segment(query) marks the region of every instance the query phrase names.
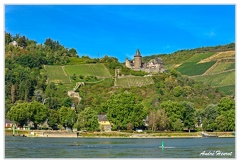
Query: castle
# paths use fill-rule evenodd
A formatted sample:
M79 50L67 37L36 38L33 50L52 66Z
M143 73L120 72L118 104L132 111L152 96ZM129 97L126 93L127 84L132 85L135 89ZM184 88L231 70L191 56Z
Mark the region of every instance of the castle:
M148 63L143 63L142 61L142 57L140 52L139 49L137 49L133 60L128 60L128 58L126 58L125 62L125 66L132 69L133 70L139 71L140 70L150 73L159 73L157 72L163 73L165 71L164 66L164 64L160 57L159 59L158 57L149 61Z

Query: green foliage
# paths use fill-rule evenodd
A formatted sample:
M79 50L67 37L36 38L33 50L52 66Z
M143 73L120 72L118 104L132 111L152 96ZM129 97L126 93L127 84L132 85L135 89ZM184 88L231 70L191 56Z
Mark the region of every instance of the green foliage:
M219 113L218 115L217 105L216 105L211 104L207 106L204 111L203 114L202 120L203 126L202 126L204 130L212 130L210 131L216 130L217 125L215 119L218 117Z
M120 75L123 75L121 74L126 75L141 76L148 75L148 73L144 71L139 70L141 71L135 71L129 68L122 66L122 68L120 70Z
M190 133L190 129L195 129L195 118L194 116L195 112L195 108L193 104L194 103L186 102L182 102L181 104L183 108L183 121L184 127L188 128L188 129Z
M217 105L210 104L203 110L201 114L203 127L204 130L212 130L227 131L231 131L235 130L235 104L234 100L228 97L223 97L218 103Z
M77 123L73 126L75 127L79 130L96 131L99 127L98 121L97 112L90 108L88 108L84 109L82 112L81 111L78 115Z
M70 63L69 61L68 65L72 65L85 64L93 63L97 63L99 61L96 59L92 59L88 56L84 56L80 57L73 57L69 58Z
M45 106L38 102L30 102L32 103L28 103L28 107L26 108L28 108L29 120L33 122L34 122L35 130L37 127L37 125L43 123L46 119L48 115L48 110Z
M229 109L226 113L227 117L226 116L227 124L227 130L230 131L235 131L235 109L233 110L232 108L230 111Z
M20 103L15 106L13 106L7 114L7 117L11 120L15 121L17 123L21 126L26 125L28 121L32 121L34 124L35 128L37 128L37 125L44 122L46 119L48 114L48 110L45 106L40 103L36 102L32 102L28 103Z
M142 105L137 103L136 100L135 96L133 94L123 93L123 92L119 94L114 94L107 102L107 117L110 122L114 124L113 128L115 129L119 129L119 128L123 129L127 129L128 124L130 123L135 127L142 126L143 124L142 120L145 118L146 114L145 110L144 110Z
M169 123L168 125L169 129L176 130L176 125L177 121L181 120L181 123L179 125L183 124L182 123L183 117L183 109L179 104L179 103L171 101L162 101L164 102L160 103L160 109L164 109L165 110L167 115L169 118Z
M148 121L149 121L148 123L149 127L153 130L151 131L156 131L156 129L164 130L168 128L169 126L170 118L168 118L168 116L165 111L165 109L160 109L158 110L151 110L148 117Z
M174 86L173 93L175 97L179 97L183 92L183 90L181 86L176 86L175 88Z
M183 125L182 120L177 118L176 120L175 118L175 121L171 123L172 129L174 131L182 131L184 127L184 123Z
M192 129L194 123L201 124L201 120L204 120L204 127L207 129L213 128L220 131L231 130L235 130L235 103L227 100L223 100L218 104L216 117L207 117L207 112L211 112L206 107L211 104L216 104L223 95L214 88L181 75L177 70L184 74L191 75L202 74L207 71L209 73L217 73L220 69L224 71L234 69L229 72L201 77L199 76L193 78L204 82L207 81L213 86L218 86L219 91L223 90L234 93L235 77L235 67L233 59L223 60L209 70L209 68L216 62L211 62L199 64L197 62L211 55L212 52L234 50L236 44L231 44L223 46L201 48L190 50L184 50L176 52L171 55L160 55L167 67L175 66L178 63L183 63L178 69L171 69L166 73L160 74L150 77L142 77L148 73L140 71L134 71L127 68L119 62L117 58L106 56L100 59L92 58L86 56L78 57L75 49L67 49L58 42L48 38L43 45L18 34L15 36L5 32L5 110L6 116L22 126L30 121L34 122L35 128L47 119L49 126L55 129L59 126L70 127L85 128L88 130L95 130L99 127L95 115L106 112L114 126L114 128L129 129L136 127L141 127L143 124L142 120L148 115L156 118L150 126L155 130L177 130L181 131L184 128ZM67 91L71 90L75 87L75 82L84 81L86 84L78 89L81 99L80 104L67 96ZM133 75L134 77L117 78L115 84L121 87L114 87L114 79L110 77L115 76L115 69L120 69L120 75ZM74 101L78 115L69 108ZM76 119L88 118L85 123L79 124ZM201 111L195 119L195 113L195 108ZM17 41L19 46L12 46L11 41ZM38 102L30 102L35 100Z
M176 102L172 101L168 100L170 101L164 101L161 103L160 104L160 110L166 110L167 120L166 126L168 126L168 129L175 131L179 131L183 130L184 127L188 129L190 132L190 129L194 129L195 127L195 108L193 104L194 103L184 101L182 102ZM160 116L163 117L165 116Z
M216 121L217 127L218 130L223 131L227 131L227 129L228 123L227 125L228 121L227 123L227 117L225 115L221 115L217 117L215 121Z
M77 119L77 116L75 111L70 108L68 108L64 106L62 106L58 111L59 116L59 120L60 124L66 128L68 128L66 127L72 128Z
M230 110L235 110L235 104L234 100L228 97L224 97L219 101L218 106L218 111L221 113L223 113Z
M57 126L59 122L59 115L57 111L55 110L49 109L48 118L47 116L48 121L48 125L53 129L57 129Z
M8 118L13 121L20 125L21 126L23 126L25 123L26 125L26 123L29 118L27 106L28 106L28 103L20 103L16 105L11 107L11 108L7 114L7 118Z

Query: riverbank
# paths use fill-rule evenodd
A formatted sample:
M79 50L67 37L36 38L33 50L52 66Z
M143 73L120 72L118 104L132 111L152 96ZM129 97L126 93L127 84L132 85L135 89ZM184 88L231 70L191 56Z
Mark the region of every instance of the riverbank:
M121 132L117 131L107 132L75 132L62 130L17 130L16 135L16 136L37 137L54 137L83 138L197 138L202 137L202 136L201 132L158 132L150 133L144 132L140 133L136 132ZM235 137L235 134L232 132L209 132L208 134L213 136L222 137ZM12 131L10 130L5 130L5 135L10 136L12 136Z

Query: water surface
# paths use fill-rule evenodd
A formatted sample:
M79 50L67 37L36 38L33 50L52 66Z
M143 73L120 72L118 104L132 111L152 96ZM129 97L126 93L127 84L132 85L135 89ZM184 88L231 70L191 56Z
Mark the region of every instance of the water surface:
M5 136L5 158L235 158L235 138L39 138L19 137ZM164 148L160 147L164 141Z

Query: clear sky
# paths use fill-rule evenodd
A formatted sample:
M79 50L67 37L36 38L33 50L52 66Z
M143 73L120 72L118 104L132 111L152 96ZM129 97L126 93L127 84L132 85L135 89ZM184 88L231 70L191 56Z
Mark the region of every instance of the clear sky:
M206 46L211 46L227 44L235 41L235 5L139 5L135 4L131 5L58 5L11 5L5 5L5 31L11 33L12 35L19 34L40 43L44 43L47 37L56 40L66 47L76 49L79 56L88 55L91 57L102 57L106 55L117 57L122 63L127 56L131 60L135 52L138 47L143 56L155 54L171 53L178 50L189 49Z

